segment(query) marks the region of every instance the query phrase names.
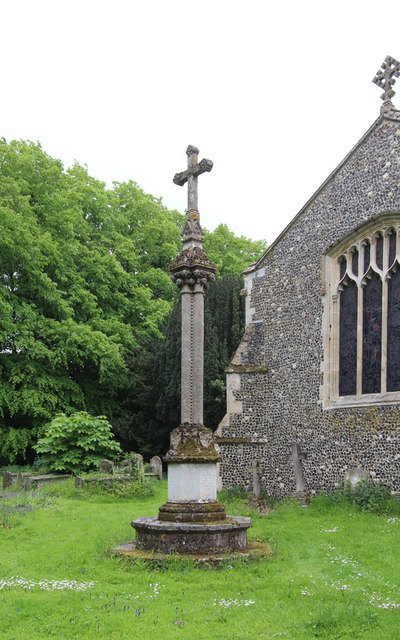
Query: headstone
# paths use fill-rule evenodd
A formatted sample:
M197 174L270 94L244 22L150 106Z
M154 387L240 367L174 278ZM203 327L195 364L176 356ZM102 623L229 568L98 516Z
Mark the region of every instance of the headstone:
M346 471L345 476L345 484L350 486L351 489L354 489L360 482L364 482L368 481L368 473L364 470L360 468L351 468Z
M114 467L113 463L110 460L104 459L100 461L99 466L99 471L102 473L106 474L110 474L110 475L114 473Z
M260 464L259 460L253 460L252 465L252 497L254 501L258 501L260 496Z
M163 469L162 466L162 462L159 456L153 456L150 460L150 465L152 472L158 479L158 480L162 480Z
M132 468L131 475L135 477L138 481L143 482L144 480L144 471L143 456L137 453L133 453L132 455L131 453L132 463Z
M117 473L121 472L125 473L129 475L132 475L132 461L130 458L126 458L121 462L116 471Z
M13 477L11 473L7 471L4 471L3 474L3 490L5 490L11 486Z
M305 479L303 464L303 461L307 456L301 449L298 443L294 442L292 445L292 449L290 458L293 464L296 485L296 489L294 493L294 496L298 501L301 506L307 506L310 498Z

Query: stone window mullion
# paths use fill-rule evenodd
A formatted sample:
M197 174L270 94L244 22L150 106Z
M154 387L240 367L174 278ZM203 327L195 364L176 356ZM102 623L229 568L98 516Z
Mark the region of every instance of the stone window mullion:
M387 348L388 326L388 284L387 273L389 266L389 234L384 234L383 255L383 272L382 295L382 341L381 364L381 393L386 393L387 389Z
M359 265L358 269L359 277L357 283L358 287L357 306L357 358L356 381L356 396L361 396L362 392L362 369L363 337L363 290L361 284L363 271L364 255L364 247L362 244L359 251Z

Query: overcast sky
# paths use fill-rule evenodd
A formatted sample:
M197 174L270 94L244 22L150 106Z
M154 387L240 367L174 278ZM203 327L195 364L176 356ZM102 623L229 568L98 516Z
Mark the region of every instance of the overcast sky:
M388 53L400 61L400 2L392 0L383 3L353 0L317 1L201 0L0 0L1 35L0 40L1 73L0 134L8 140L18 138L40 141L47 152L69 166L75 160L88 166L89 173L107 183L133 179L146 191L161 198L169 208L186 209L186 189L172 184L173 174L186 168L186 145L199 146L201 156L214 160L213 171L199 178L199 206L202 224L210 229L224 222L237 234L272 242L379 115L381 90L370 82ZM400 77L394 103L400 109Z

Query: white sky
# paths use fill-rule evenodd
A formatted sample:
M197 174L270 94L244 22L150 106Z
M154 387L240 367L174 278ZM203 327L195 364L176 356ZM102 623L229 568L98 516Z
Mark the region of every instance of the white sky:
M357 0L245 0L0 0L1 35L0 40L1 74L0 135L9 139L18 138L40 141L47 152L69 166L74 160L87 165L90 174L108 183L132 179L171 208L185 211L187 190L171 183L174 173L186 169L186 146L190 144L200 147L200 156L214 160L214 170L199 178L199 206L202 224L210 229L224 222L236 233L272 242L379 115L381 90L370 82L387 54L400 59L400 0L387 0L383 3ZM394 102L400 109L400 77Z

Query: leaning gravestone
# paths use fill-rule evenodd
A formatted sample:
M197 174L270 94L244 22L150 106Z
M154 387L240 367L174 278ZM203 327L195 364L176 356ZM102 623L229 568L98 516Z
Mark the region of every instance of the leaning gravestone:
M160 457L158 456L153 456L150 460L150 465L152 472L152 473L158 480L162 480L163 469L162 468L162 461Z

